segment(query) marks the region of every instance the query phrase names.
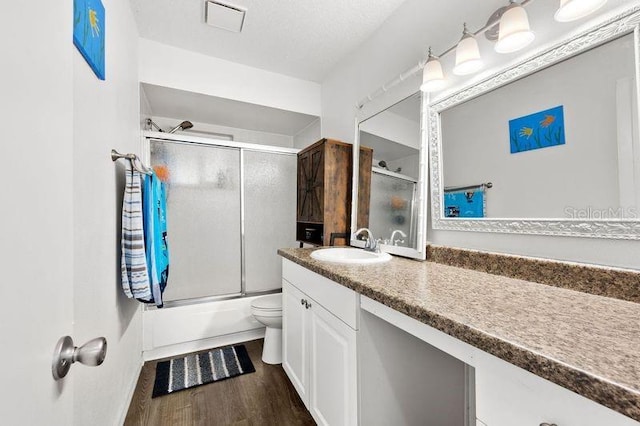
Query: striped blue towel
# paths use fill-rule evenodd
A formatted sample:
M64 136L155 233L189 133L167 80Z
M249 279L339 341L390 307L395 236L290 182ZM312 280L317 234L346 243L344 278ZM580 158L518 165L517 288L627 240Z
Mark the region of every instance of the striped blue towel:
M135 298L145 301L152 301L152 295L147 266L144 239L141 181L141 174L132 167L131 163L126 161L126 181L122 212L121 263L122 286L126 297Z

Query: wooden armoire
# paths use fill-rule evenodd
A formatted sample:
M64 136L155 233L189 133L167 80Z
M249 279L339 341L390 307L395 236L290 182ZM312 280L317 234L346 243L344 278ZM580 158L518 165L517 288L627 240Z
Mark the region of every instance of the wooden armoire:
M352 178L353 160L352 145L337 140L322 139L298 153L297 178L297 213L296 236L298 241L315 245L348 245L351 230ZM362 146L360 150L359 172L358 225L368 223L372 160L372 150Z

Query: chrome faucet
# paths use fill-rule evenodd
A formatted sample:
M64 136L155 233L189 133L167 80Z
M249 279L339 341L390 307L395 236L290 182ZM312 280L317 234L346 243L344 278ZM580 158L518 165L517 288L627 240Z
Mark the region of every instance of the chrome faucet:
M377 240L375 240L371 231L367 228L361 228L354 232L354 238L360 234L366 231L367 235L365 239L365 245L364 249L368 251L379 253L380 249Z
M408 237L407 236L402 230L398 229L397 229L392 232L390 239L390 241L395 247L399 243L403 243L405 242L404 238ZM395 239L396 234L398 234L404 239Z

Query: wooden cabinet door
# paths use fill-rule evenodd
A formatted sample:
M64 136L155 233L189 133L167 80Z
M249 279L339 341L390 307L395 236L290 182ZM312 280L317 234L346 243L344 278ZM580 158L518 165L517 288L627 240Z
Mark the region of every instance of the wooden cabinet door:
M324 148L325 144L320 144L298 154L298 175L297 182L298 186L297 205L297 221L323 223L324 201Z
M309 374L308 329L308 314L307 310L301 301L305 299L305 295L292 285L283 279L283 360L282 365L287 375L308 409Z
M309 221L316 222L323 222L324 218L324 179L325 163L324 159L325 143L313 149L310 153L311 173L311 181L310 186L311 190L310 205L310 212Z
M309 187L311 180L311 164L310 160L311 158L309 150L298 153L297 174L297 221L308 221L310 204L310 194Z
M356 332L313 300L309 300L311 304L309 308L310 344L310 370L311 374L309 395L310 399L308 408L318 425L357 425L357 371Z

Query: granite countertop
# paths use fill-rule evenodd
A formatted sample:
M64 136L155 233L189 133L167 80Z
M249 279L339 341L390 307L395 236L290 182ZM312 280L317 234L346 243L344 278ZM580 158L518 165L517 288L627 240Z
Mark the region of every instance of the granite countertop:
M345 265L317 261L309 256L314 249L280 249L278 254L340 284L467 343L634 419L640 421L640 304L477 271L429 262L421 262L395 257L387 263L371 265Z

